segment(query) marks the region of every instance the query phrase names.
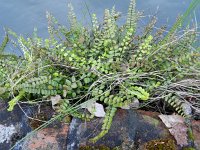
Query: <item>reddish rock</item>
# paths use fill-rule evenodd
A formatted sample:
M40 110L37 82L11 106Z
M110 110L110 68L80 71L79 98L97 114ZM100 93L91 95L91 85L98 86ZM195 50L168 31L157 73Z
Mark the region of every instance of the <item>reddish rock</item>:
M94 147L97 149L103 146L110 149L115 148L131 150L132 149L139 148L139 146L147 142L152 140L163 139L170 139L174 140L174 139L169 132L165 125L160 121L158 117L158 113L154 113L152 112L148 114L144 111L125 110L120 109L117 112L113 120L113 122L108 134L95 143L90 143L88 140L100 133L103 118L98 118L93 120L89 122L82 121L78 119L73 119L71 124L69 133L67 141L67 146L68 150L75 150L80 148L84 149L86 147Z
M161 147L167 150L180 150L184 148L193 147L189 139L190 138L194 139L195 149L200 149L200 121L192 121L193 134L188 135L188 129L186 125L183 117L176 115L162 115L166 117L164 121L159 118L160 113L155 112L143 111L139 110L135 111L131 110L118 110L113 120L112 126L108 133L101 139L94 144L89 142L88 143L89 139L97 135L101 131L101 127L103 118L97 118L89 122L82 121L78 119L73 119L70 128L69 135L67 140L67 144L68 150L85 149L101 149L102 147L105 149L111 149L116 148L126 150L136 150L134 149L146 150L155 149Z
M41 108L41 111L38 111L37 107L35 108L36 107L23 106L23 111L18 107L16 106L12 112L8 112L6 103L0 102L0 129L2 129L0 132L0 150L7 150L14 146L14 150L65 150L66 148L66 141L68 130L68 125L60 122L56 121L45 128L40 130L33 134L33 130L39 126L43 124L41 123L43 122L31 119L30 119L25 115L27 115L39 120L49 120L54 113L52 109L48 107ZM27 133L31 133L31 136L24 139L25 140L20 142L20 140L27 135Z
M114 117L113 122L108 134L94 144L89 142L89 139L96 136L101 131L101 127L103 118L96 118L88 122L74 118L71 123L69 129L67 124L56 122L45 128L40 130L33 134L30 132L36 128L37 128L40 123L36 121L30 120L26 117L19 107L15 107L14 112L7 112L5 103L0 103L0 124L2 129L6 131L6 132L1 132L1 137L8 135L5 142L0 143L0 150L6 150L10 148L18 141L25 136L28 132L32 134L29 138L27 138L22 142L18 143L14 149L15 150L76 150L80 148L89 150L90 149L108 149L108 150L113 148L127 150L132 150L140 148L140 150L143 150L153 146L157 147L162 146L169 146L166 148L176 149L177 140L174 139L170 132L176 135L176 139L180 136L182 139L189 138L194 139L196 149L200 149L200 121L192 120L192 129L193 133L188 137L186 137L185 127L186 128L184 120L179 121L179 124L173 125L170 127L162 122L160 118L158 117L160 114L156 112L143 111L139 110L125 110L119 109ZM31 115L37 119L48 119L55 113L50 109L45 106L44 112L40 112L40 114L34 113L35 111L34 109L30 109L30 107L23 107L26 114ZM12 129L15 132L7 132L9 130L6 129ZM169 147L171 142L174 146ZM175 123L181 119L176 119ZM180 132L184 129L184 134ZM180 134L176 134L177 131Z
M66 139L68 131L68 125L63 123L58 127L54 127L42 129L38 131L30 137L25 140L22 147L22 150L65 150L66 148Z

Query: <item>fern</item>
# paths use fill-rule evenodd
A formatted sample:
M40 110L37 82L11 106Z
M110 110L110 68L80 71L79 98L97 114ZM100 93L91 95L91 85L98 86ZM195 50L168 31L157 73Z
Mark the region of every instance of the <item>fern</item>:
M6 34L2 43L0 47L0 52L2 53L5 49L6 46L9 41L9 39L8 34Z
M54 39L54 35L55 35L57 30L55 29L55 25L59 23L58 22L56 19L51 13L47 12L46 13L46 17L48 21L48 33L50 34L50 38L53 39Z
M114 107L108 106L107 108L106 115L103 121L102 130L97 136L91 139L89 140L94 143L104 136L106 134L107 134L111 126L113 118L117 109Z
M92 25L93 29L92 27L94 38L97 38L98 37L100 33L99 32L99 25L97 19L96 14L93 14L92 17Z
M74 14L74 9L71 3L69 4L68 5L68 10L69 8L68 13L68 18L70 25L71 29L73 30L77 30L77 24L78 24L75 13Z
M130 3L128 11L127 20L126 24L126 28L128 29L132 28L134 32L136 29L137 16L136 11L136 1L135 0L131 0Z
M163 45L164 43L168 41L171 36L172 35L174 34L176 30L180 28L182 25L183 27L183 24L186 18L190 15L191 11L195 9L198 5L200 2L197 0L195 0L191 2L190 5L183 15L177 19L177 20L171 28L167 35L165 36L163 40L162 39L160 43L159 44L159 45Z
M166 95L164 100L171 106L174 108L177 113L184 117L190 117L192 112L191 113L191 108L186 107L189 105L185 104L185 102L181 101L177 96L172 94L171 92L170 94Z
M120 15L113 6L112 10L106 9L104 15L103 23L99 22L95 14L92 17L92 28L90 29L81 26L76 18L72 5L70 3L68 16L70 27L61 26L51 14L47 12L49 38L43 39L38 36L35 28L33 37L27 38L18 35L9 29L7 34L15 38L17 42L13 42L9 37L9 42L15 43L13 45L19 47L23 54L21 58L3 55L1 55L0 68L0 96L7 99L11 99L9 110L13 109L15 105L21 101L27 101L22 97L28 97L30 101L36 102L60 94L61 100L57 107L57 114L63 117L70 114L72 116L88 120L93 118L95 114L83 113L79 105L89 100L97 101L107 107L106 117L104 118L102 130L92 141L96 141L108 132L117 108L129 105L136 99L143 103L148 100L156 99L156 96L161 95L166 90L161 88L169 83L186 78L198 78L199 55L198 48L191 50L191 45L196 42L196 37L197 33L195 31L183 33L182 38L177 38L177 34L174 29L167 37L163 38L164 34L164 30L158 30L155 34L152 31L156 20L154 17L145 28L144 33L140 35L136 35L136 26L139 15L135 9L135 0L131 0L125 25L120 27L116 22ZM167 96L166 101L174 107L180 114L185 115L183 112L184 106L174 94ZM158 47L166 42L170 42L159 51ZM7 37L3 40L7 42ZM198 89L193 91L198 93Z

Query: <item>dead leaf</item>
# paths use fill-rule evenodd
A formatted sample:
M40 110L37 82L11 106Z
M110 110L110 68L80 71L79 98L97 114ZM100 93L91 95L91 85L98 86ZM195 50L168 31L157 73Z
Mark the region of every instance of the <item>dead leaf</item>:
M103 105L98 103L95 103L94 106L94 108L90 107L88 109L89 112L92 111L90 112L94 111L94 115L97 117L105 117L105 113Z
M159 115L159 117L166 126L167 127L169 128L169 132L173 135L178 145L182 146L181 147L189 145L188 144L187 135L187 131L188 129L184 122L184 118L178 115Z
M96 101L89 101L87 102L82 104L81 106L82 108L86 108L91 114L94 114L94 116L99 117L105 117L105 113L103 105L95 102Z
M56 108L56 105L60 102L61 98L61 96L59 95L55 95L57 96L51 96L50 99L52 103L52 107L55 111Z

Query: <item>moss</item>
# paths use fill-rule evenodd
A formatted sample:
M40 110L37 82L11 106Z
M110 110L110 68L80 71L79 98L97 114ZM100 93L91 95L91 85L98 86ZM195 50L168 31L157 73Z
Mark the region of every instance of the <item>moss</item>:
M194 141L194 136L191 128L188 128L188 139L192 141Z
M135 148L136 150L135 145L133 141L132 141L127 140L123 141L121 145L118 146L113 148L112 150L125 150L123 149L127 150L125 149L129 150L133 150L131 149L135 150Z
M158 120L148 116L143 116L143 119L149 123L155 126L155 127L159 125L159 121Z
M195 148L191 147L186 147L188 148L183 148L183 150L197 150Z
M79 150L111 150L109 147L102 145L98 146L80 146Z
M160 139L158 140L153 140L146 143L144 147L145 150L176 150L176 146L174 140L170 139Z
M197 150L195 148L191 147L187 147L187 148L182 149L184 150Z
M119 146L115 147L111 150L121 150L121 147Z
M62 119L62 122L69 123L71 122L72 118L72 117L68 115L66 116Z

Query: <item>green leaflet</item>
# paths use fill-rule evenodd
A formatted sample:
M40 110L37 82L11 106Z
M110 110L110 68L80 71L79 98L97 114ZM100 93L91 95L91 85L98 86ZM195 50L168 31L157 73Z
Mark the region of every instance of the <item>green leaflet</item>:
M14 107L20 99L22 99L25 94L25 92L24 91L20 91L18 95L8 102L9 106L7 110L10 111L11 111L15 108Z

